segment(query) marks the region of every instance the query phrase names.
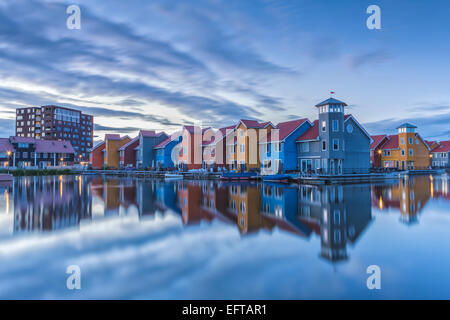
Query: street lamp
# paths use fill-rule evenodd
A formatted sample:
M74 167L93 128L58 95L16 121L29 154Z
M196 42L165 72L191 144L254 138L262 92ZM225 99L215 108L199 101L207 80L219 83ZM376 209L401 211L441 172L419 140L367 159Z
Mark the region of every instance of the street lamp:
M9 175L10 165L10 159L11 151L7 151L8 161L8 173Z
M60 159L60 165L62 168L63 160L64 160L62 156Z

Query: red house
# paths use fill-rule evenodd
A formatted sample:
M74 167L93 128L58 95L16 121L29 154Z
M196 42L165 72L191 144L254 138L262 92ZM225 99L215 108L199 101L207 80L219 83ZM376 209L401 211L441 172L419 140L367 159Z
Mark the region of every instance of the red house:
M138 136L133 139L118 149L119 153L119 167L122 168L131 167L135 168L136 166L136 155L137 149L139 145L139 136Z
M105 149L105 142L102 142L98 144L91 150L90 155L90 166L94 169L102 169L104 165L104 154L103 150Z
M383 152L382 148L385 143L390 139L387 135L373 135L375 136L371 136L371 137L373 141L370 146L370 158L371 164L373 168L381 168L382 166L382 152Z

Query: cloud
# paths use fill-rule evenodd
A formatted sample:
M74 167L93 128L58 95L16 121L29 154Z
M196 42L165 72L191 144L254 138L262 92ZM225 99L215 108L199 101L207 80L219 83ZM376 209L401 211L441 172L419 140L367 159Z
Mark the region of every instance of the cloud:
M350 68L355 70L361 68L365 66L383 63L390 60L391 56L387 54L385 50L379 50L381 49L373 51L372 51L361 54L349 56L347 59L347 62L350 67Z

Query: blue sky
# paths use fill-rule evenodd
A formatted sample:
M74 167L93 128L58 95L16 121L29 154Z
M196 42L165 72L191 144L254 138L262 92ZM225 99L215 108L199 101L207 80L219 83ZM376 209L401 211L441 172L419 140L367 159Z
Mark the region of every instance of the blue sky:
M181 124L201 121L205 125L219 126L233 124L241 117L277 122L299 117L316 118L315 104L328 97L330 91L336 91L336 97L350 104L347 113L352 113L373 134L395 132L395 127L406 121L414 123L426 139L450 140L450 43L448 39L450 3L446 1L427 1L411 0L385 1L217 0L87 1L1 0L0 8L0 136L14 135L14 108L55 104L79 108L96 116L96 136L116 132L133 135L140 129L177 130ZM81 9L81 30L67 30L66 25L66 7L77 3ZM369 30L366 26L366 9L371 3L381 7L381 30Z

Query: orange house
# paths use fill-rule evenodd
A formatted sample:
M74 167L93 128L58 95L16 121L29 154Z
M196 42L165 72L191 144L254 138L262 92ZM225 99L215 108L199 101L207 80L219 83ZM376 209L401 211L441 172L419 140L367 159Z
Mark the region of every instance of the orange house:
M122 137L118 134L106 134L105 137L105 147L103 151L104 155L104 166L108 168L112 168L116 169L119 168L119 148L125 144L131 141L131 138L127 136Z
M263 139L275 126L270 122L259 123L258 121L252 120L241 120L236 127L236 150L235 159L238 171L249 171L253 169L260 169L260 158L259 145L260 139Z
M399 134L388 136L385 142L380 146L379 146L377 151L381 156L381 166L385 168L395 168L403 170L426 169L430 167L431 160L430 157L430 147L415 130L417 127L406 122L397 128Z

